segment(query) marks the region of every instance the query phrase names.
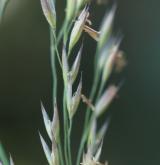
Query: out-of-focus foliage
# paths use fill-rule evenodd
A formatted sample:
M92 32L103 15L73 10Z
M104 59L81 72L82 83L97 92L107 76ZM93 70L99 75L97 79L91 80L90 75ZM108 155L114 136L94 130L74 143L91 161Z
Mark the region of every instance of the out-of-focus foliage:
M2 20L2 18L4 14L5 10L6 7L8 2L10 1L8 0L0 0L0 23Z
M9 163L4 150L2 144L0 142L0 165L1 165L2 162L2 165L4 164L5 165L9 165Z

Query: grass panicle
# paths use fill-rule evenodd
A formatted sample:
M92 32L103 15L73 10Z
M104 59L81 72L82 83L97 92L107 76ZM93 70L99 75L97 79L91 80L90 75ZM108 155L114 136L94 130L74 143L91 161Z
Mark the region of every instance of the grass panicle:
M99 162L103 144L103 140L109 124L110 118L107 118L105 123L97 131L98 118L106 111L118 92L120 86L110 84L108 88L104 89L108 80L114 69L118 65L117 60L120 52L119 47L121 39L112 35L112 30L116 8L116 3L111 7L110 11L105 14L104 18L99 31L95 30L91 27L93 22L89 19L89 11L90 13L89 3L93 3L88 1L80 0L77 2L77 6L73 6L74 0L68 0L67 2L65 19L60 31L54 35L57 36L58 40L56 39L58 42L51 46L55 46L61 47L61 42L58 41L62 40L63 45L62 46L62 54L61 58L63 81L64 86L63 97L63 104L64 138L64 142L62 146L63 151L59 157L65 158L58 163L63 162L63 164L70 165L75 164L72 158L71 143L72 129L74 116L75 116L81 102L81 99L86 105L86 111L84 127L79 148L77 154L76 165L82 164L85 165L93 165L97 164L102 165L106 165L107 161L103 164ZM74 55L73 51L72 51L79 41L81 37L84 32L86 33L97 42L97 49L94 58L95 58L94 79L92 86L91 91L90 97L88 99L82 92L84 83L82 87L82 75L79 84L75 93L73 95L73 85L79 74L81 66L81 58L83 58L83 47L82 45L78 53L75 57L74 63L71 65L69 62L69 57ZM69 24L74 26L64 26ZM53 87L54 85L54 77L53 79ZM61 139L56 144L60 143ZM46 116L45 112L43 116ZM61 133L61 127L59 127ZM53 27L50 25L51 29ZM76 21L74 22L75 17ZM55 50L55 54L57 53ZM87 150L85 151L85 147ZM61 124L61 118L60 121Z
M107 88L106 85L113 71L114 70L121 70L125 66L124 53L119 49L121 41L121 37L113 35L113 24L117 6L115 3L105 15L99 30L98 31L92 27L92 20L90 20L90 5L93 2L89 0L76 0L67 0L65 14L64 22L59 30L56 29L56 25L58 21L57 16L61 11L56 11L56 0L40 0L42 10L50 29L50 42L51 64L53 83L52 87L53 111L52 121L44 107L43 103L41 101L41 107L43 119L46 131L51 142L49 146L39 132L39 135L43 150L49 165L108 165L107 161L103 163L100 163L104 137L107 131L111 117L107 117L106 121L99 127L99 119L101 115L105 113L116 96L119 90L120 86L113 83L109 84ZM81 37L83 33L88 34L92 39L96 41L97 47L95 54L91 56L94 58L94 71L92 85L89 98L82 93L84 85L83 80L86 77L82 77L81 64L83 56L83 42L77 53L75 53L74 49L77 43L81 42ZM86 103L86 110L84 126L77 153L76 162L73 162L72 153L73 155L72 146L72 129L75 125L74 122L74 118L81 102ZM14 165L12 158L10 156L10 160L7 159L1 145L0 148L0 164L7 165ZM2 0L0 6L0 19L1 19L7 4L7 0ZM63 93L59 94L58 88L60 77L62 75L63 85ZM73 87L76 81L79 81L76 91ZM62 74L57 74L57 66L61 69ZM62 111L63 115L63 123L60 115L58 111ZM63 103L62 110L58 109L60 103ZM72 64L69 62L72 55L74 60ZM57 100L57 96L61 95L62 96ZM61 134L63 135L63 141ZM74 89L75 93L73 93Z

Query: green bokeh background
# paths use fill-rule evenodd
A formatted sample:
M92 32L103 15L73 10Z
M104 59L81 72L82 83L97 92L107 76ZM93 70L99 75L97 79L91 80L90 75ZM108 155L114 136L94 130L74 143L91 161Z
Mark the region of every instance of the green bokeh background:
M119 94L119 96L112 105L109 112L112 116L111 124L104 142L103 160L108 159L111 165L160 165L160 85L160 19L159 0L118 0L118 8L115 21L115 29L123 32L124 38L121 47L127 54L128 61L128 65L123 73L120 77L125 78L125 83ZM39 0L13 0L8 6L4 21L0 28L0 138L7 150L11 153L17 165L45 165L46 161L39 141L38 130L47 138L43 125L40 107L40 99L41 99L51 115L51 76L49 50L49 37L48 26L42 13ZM85 34L85 49L83 59L84 92L88 93L91 84L92 72L91 62L93 58L95 43ZM74 135L72 141L74 153L76 152L83 122L83 108L77 115L74 127ZM98 28L98 23L102 20L102 16L105 12L106 6L100 6L91 10L91 17L95 28ZM58 2L58 20L62 19L64 7L61 1ZM61 95L57 100L61 101Z

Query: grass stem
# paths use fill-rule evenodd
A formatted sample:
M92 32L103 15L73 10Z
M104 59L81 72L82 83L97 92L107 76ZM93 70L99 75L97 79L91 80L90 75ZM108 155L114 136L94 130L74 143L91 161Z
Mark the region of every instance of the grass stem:
M68 161L67 146L67 136L68 124L67 113L66 102L65 93L66 89L64 89L63 98L63 117L64 125L63 123L64 127L64 152L66 165L70 165L67 163L70 161Z
M68 120L70 121L69 124L68 138L68 149L69 157L69 161L70 165L72 165L72 161L71 152L71 137L72 125L72 121L73 123L72 119Z

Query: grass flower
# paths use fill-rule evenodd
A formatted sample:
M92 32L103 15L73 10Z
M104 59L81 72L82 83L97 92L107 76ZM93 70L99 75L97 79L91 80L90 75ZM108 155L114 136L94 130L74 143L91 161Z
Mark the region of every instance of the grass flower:
M84 31L90 35L94 40L98 42L99 40L100 32L96 31L88 26L86 24L84 27Z

